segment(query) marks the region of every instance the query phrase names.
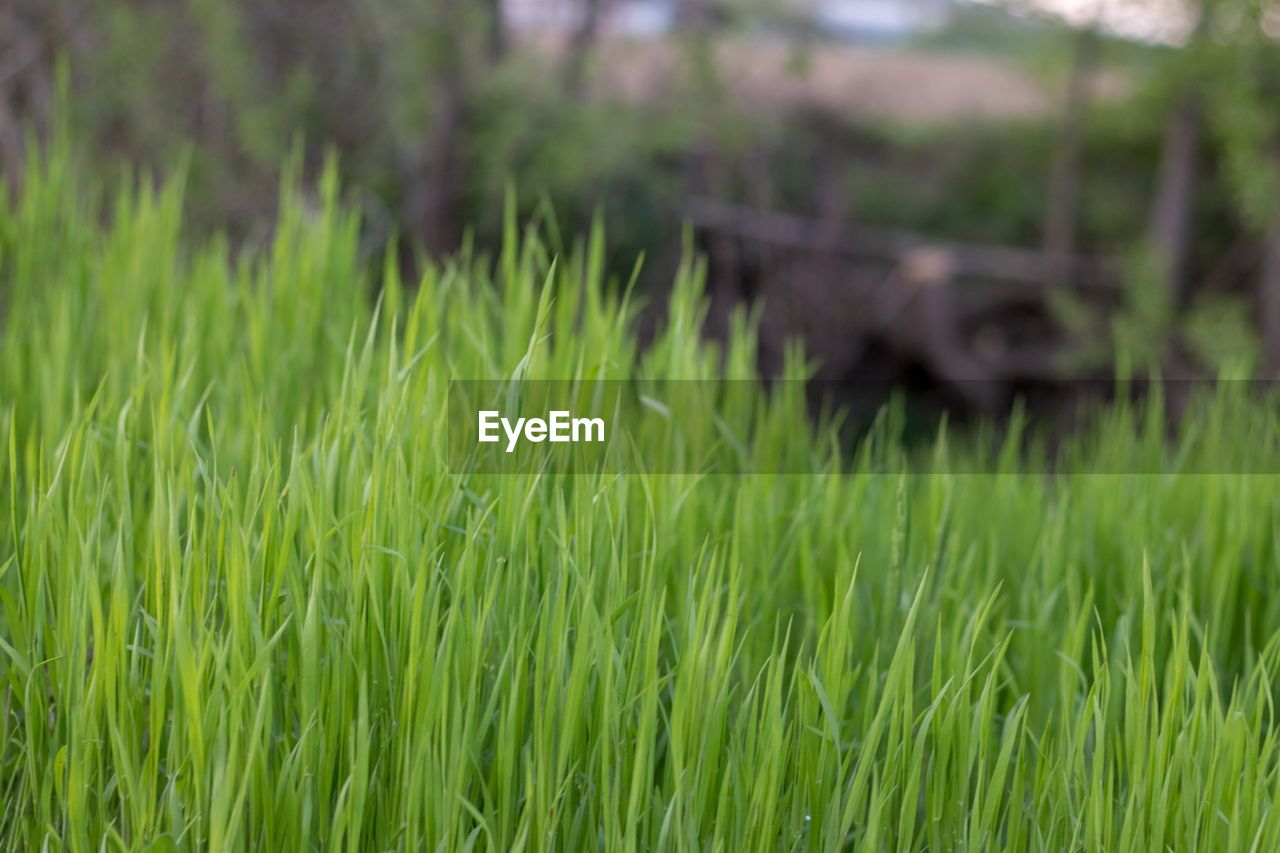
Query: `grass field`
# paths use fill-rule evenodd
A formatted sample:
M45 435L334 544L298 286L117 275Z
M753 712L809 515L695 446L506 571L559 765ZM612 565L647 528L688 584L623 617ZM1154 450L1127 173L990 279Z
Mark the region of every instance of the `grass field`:
M272 241L249 260L183 234L180 190L94 195L78 185L63 155L30 172L22 202L0 208L0 837L5 849L1047 850L1280 850L1280 759L1274 705L1280 665L1276 477L1242 475L1241 453L1259 470L1278 471L1273 411L1223 390L1179 440L1166 443L1139 408L1116 409L1051 474L1007 451L980 462L987 474L959 474L965 452L940 439L922 476L890 431L841 462L827 428L811 427L797 395L756 396L746 450L758 471L801 446L813 462L810 476L491 474L451 474L443 456L448 378L752 377L753 341L746 321L722 351L701 340L696 267L686 269L671 298L669 324L643 349L628 329L636 308L604 281L598 237L559 253L513 233L494 262L458 261L409 284L361 268L357 222L336 203L332 175L321 198L287 203ZM1114 473L1137 459L1147 474Z

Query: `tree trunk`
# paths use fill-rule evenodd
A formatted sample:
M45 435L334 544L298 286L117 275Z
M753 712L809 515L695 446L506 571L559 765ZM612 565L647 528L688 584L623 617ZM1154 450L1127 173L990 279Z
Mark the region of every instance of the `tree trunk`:
M52 109L55 96L54 65L57 45L74 46L74 35L64 19L62 7L52 3L42 3L35 0L11 0L0 4L0 176L16 194L24 175L26 132L34 132L39 139L47 135L53 123Z
M1043 246L1048 266L1047 272L1051 279L1059 281L1066 271L1067 260L1076 254L1076 228L1078 217L1081 164L1082 130L1091 97L1090 84L1097 57L1098 39L1095 30L1081 30L1076 38L1061 122L1054 148L1049 182Z
M438 255L455 249L461 229L457 207L458 185L458 149L462 134L466 105L467 82L465 57L460 46L464 41L459 30L463 25L457 0L438 0L435 11L438 16L440 59L434 91L435 101L432 120L411 173L405 216L412 230L431 253Z
M1150 240L1161 274L1175 303L1185 302L1189 288L1189 260L1194 191L1202 132L1200 109L1195 94L1187 93L1179 101L1166 129L1157 192L1152 212Z
M591 52L598 35L602 0L583 0L583 17L570 40L566 60L566 90L575 97L583 95L586 79L586 71Z
M496 63L504 58L508 49L508 38L505 25L504 10L504 0L485 0L488 10L488 48L490 60Z
M459 231L455 206L457 191L457 144L461 127L462 105L461 88L454 80L445 80L439 88L439 107L425 148L421 173L414 193L410 218L427 249L434 254L443 254L455 248Z

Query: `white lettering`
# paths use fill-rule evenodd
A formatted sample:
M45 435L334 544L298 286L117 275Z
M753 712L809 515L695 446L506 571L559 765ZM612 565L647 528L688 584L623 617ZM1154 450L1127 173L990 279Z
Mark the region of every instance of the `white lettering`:
M499 441L498 436L491 432L498 427L498 423L493 420L499 416L499 412L495 410L483 410L478 412L478 421L479 441L483 443L495 443Z
M581 441L590 442L604 442L605 426L603 418L574 418L572 422L572 441L576 443ZM580 427L585 433L585 437L579 438L579 432Z
M504 417L497 410L480 410L478 414L478 440L482 443L498 443L500 438L497 432L500 426L506 438L505 453L512 453L522 439L535 443L547 441L554 443L605 442L605 423L603 418L575 418L566 410L554 410L548 413L548 418L518 418L513 421Z
M512 453L518 441L521 429L525 422L525 418L518 418L513 427L508 419L500 418L508 439L506 453Z
M557 443L567 442L570 440L569 431L570 423L569 412L562 410L554 410L549 413L549 424L550 428L549 437L549 441Z

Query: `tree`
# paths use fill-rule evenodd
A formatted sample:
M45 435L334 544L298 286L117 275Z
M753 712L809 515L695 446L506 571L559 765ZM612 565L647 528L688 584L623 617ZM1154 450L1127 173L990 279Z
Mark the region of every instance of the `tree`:
M1066 95L1054 150L1048 189L1044 239L1044 248L1052 276L1059 277L1065 262L1076 253L1076 227L1078 215L1083 127L1090 98L1090 85L1097 61L1099 41L1096 30L1091 27L1082 29L1074 36L1072 62L1068 75Z
M1280 377L1280 118L1275 109L1280 100L1280 47L1275 36L1267 31L1268 15L1276 11L1260 0L1224 0L1215 32L1215 43L1201 63L1209 85L1211 122L1225 160L1225 170L1243 221L1259 236L1261 260L1256 287L1259 328L1263 345L1264 369L1271 377Z
M587 67L591 51L598 37L603 0L582 0L582 16L569 42L566 64L566 88L572 95L581 96L584 85Z
M58 45L72 41L76 27L65 3L54 0L12 0L0 5L0 174L12 188L19 187L24 170L24 138L27 131L47 132L51 122L55 88L55 53Z

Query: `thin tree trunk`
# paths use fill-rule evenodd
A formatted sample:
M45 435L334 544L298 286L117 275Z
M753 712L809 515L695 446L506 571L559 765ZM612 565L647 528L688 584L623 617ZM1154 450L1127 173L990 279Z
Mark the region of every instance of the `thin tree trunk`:
M60 44L74 46L73 34L64 21L61 7L27 0L0 4L0 175L16 195L24 174L26 132L35 132L38 138L45 136L51 128L55 84L53 71L55 47Z
M488 48L490 60L496 63L505 58L509 45L504 16L504 0L485 0L488 11Z
M565 83L567 91L576 96L583 94L586 80L586 71L591 52L598 35L603 0L583 0L583 16L570 41L566 61L566 78Z
M1080 31L1075 40L1072 63L1059 131L1054 149L1049 182L1044 237L1044 249L1048 265L1048 273L1054 279L1061 279L1067 260L1076 254L1079 189L1081 178L1081 156L1083 126L1091 97L1090 84L1097 57L1098 40L1096 32L1090 29Z
M462 134L467 86L464 57L459 46L463 42L457 29L461 25L457 0L439 0L436 11L439 16L441 57L435 91L436 102L432 120L411 179L412 183L407 200L406 218L414 232L431 253L439 254L455 249L461 229L457 207L458 185L458 148Z
M411 216L426 247L436 255L455 249L459 230L456 207L457 185L457 147L461 126L462 104L461 88L457 81L446 79L439 88L439 107L426 147L422 171Z
M1163 278L1175 303L1184 303L1189 287L1189 257L1194 193L1202 132L1202 121L1198 102L1194 93L1187 93L1179 101L1166 129L1158 186L1152 214L1150 240Z

